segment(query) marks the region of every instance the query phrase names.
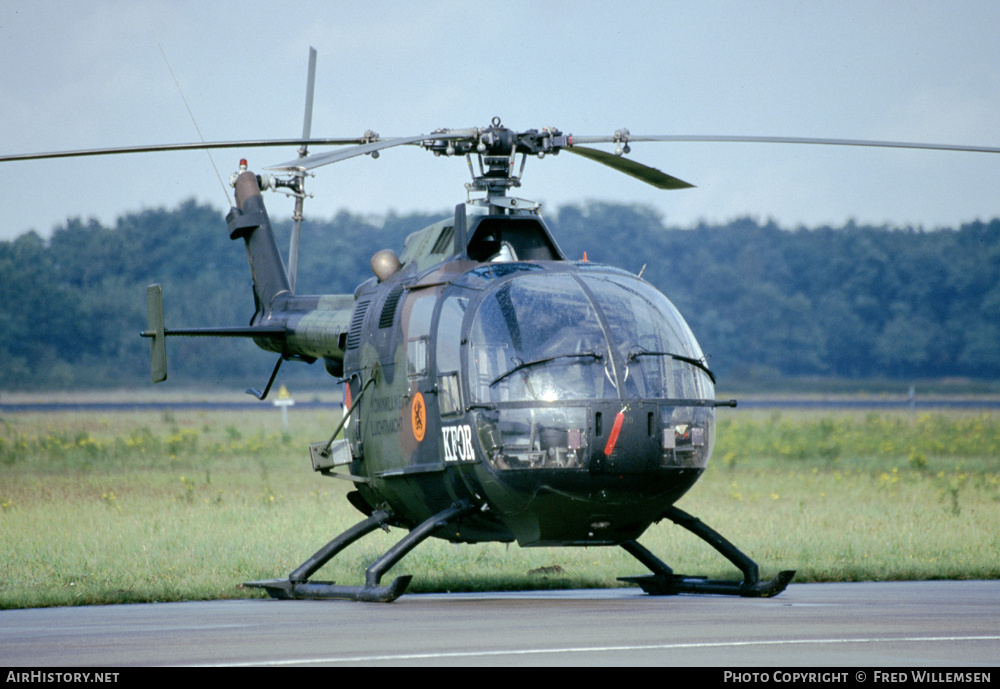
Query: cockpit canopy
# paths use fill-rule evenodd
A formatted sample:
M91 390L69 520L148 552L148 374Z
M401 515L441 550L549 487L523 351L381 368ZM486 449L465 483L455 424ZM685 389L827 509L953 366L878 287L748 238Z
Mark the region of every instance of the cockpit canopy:
M670 302L652 287L629 274L592 272L522 274L499 285L481 301L472 323L467 351L472 402L487 403L623 398L666 399L710 399L715 393L699 347L686 323Z

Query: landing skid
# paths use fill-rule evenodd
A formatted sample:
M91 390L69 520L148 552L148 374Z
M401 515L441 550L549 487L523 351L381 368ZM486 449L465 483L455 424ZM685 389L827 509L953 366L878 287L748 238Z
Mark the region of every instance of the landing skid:
M333 582L313 582L308 579L340 551L375 530L386 526L394 519L390 510L379 510L335 538L284 579L247 582L243 586L263 589L274 599L343 599L367 602L390 602L402 595L410 582L411 576L399 576L388 586L380 586L382 575L420 543L441 529L473 511L474 507L463 501L441 511L412 530L367 569L365 586L338 586ZM619 578L618 580L637 584L650 595L669 595L689 593L737 595L745 597L772 597L782 592L794 575L794 571L782 571L771 581L761 582L756 563L712 529L696 518L672 506L663 515L707 542L740 569L744 576L744 581L719 581L674 574L671 568L634 540L623 543L622 547L651 570L651 575Z
M289 579L248 582L243 586L263 589L274 599L343 599L367 602L392 602L404 592L412 577L408 575L397 577L389 586L380 586L381 576L417 545L441 529L475 509L466 503L459 503L436 514L412 530L366 570L366 581L364 586L338 586L333 582L309 582L308 578L343 549L371 532L388 524L393 516L389 510L377 510L369 517L335 538L289 575Z
M623 543L622 547L651 570L653 575L619 578L619 580L639 585L647 593L653 595L671 595L685 593L737 595L744 597L772 597L782 592L795 574L794 570L783 571L770 581L760 582L757 564L723 537L698 519L675 507L671 507L663 515L670 520L686 529L708 543L737 567L744 575L744 581L722 581L674 574L671 568L660 560L647 549L634 540Z

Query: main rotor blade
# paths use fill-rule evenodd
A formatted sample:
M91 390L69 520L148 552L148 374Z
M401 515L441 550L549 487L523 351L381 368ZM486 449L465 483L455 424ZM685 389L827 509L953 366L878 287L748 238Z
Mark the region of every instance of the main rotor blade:
M212 149L272 147L306 145L350 145L363 144L365 139L361 137L351 138L260 140L175 144L167 144L91 149L69 151L23 154L0 155L0 162L108 155Z
M368 144L364 137L338 138L250 140L116 147L21 154L0 155L0 162L173 151L320 145L325 146L355 145L352 149L281 164L269 169L284 170L309 169L390 147L428 140L455 140L475 137L477 130L469 129L411 137L387 139ZM627 142L654 142L695 143L702 142L791 144L872 147L992 153L1000 153L1000 148L957 144L823 138L726 135L628 135ZM565 147L572 152L577 144L613 143L621 140L613 136L583 136L573 135L574 147Z
M937 150L966 152L1000 153L1000 147L991 147L956 144L944 144L892 141L823 138L728 135L627 135L627 142L673 142L677 143L690 142L755 143L876 147L910 149ZM619 141L617 137L605 136L574 136L573 143L610 143Z
M562 149L603 164L629 175L660 189L672 190L677 189L691 188L695 186L666 174L659 170L624 157L596 149L575 145L576 137L574 137L574 145Z
M299 170L305 171L362 155L368 154L388 148L403 145L418 143L422 141L467 139L477 135L477 129L468 129L464 130L453 130L448 132L384 139L369 143L358 142L362 144L348 149L319 154L264 168L273 171L293 172Z

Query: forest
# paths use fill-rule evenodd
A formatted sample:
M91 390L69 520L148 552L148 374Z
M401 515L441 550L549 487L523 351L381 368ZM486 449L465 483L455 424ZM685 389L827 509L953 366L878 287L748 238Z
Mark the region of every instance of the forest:
M544 216L566 256L615 265L640 275L667 295L686 318L724 387L740 387L759 381L810 379L914 381L945 378L992 382L1000 378L1000 219L932 230L862 225L789 229L750 218L684 228L668 227L657 213L647 207L594 203L562 207ZM93 220L71 219L45 239L32 231L0 245L0 391L149 387L148 342L137 335L146 325L145 288L150 283L163 284L167 328L247 324L254 307L243 243L230 241L223 216L215 208L188 201L173 209L152 209L121 216L112 228ZM400 251L406 235L452 213L443 212L369 217L342 212L330 219L304 222L298 276L298 293L349 293L370 275L369 258L386 246ZM168 344L170 379L166 385L241 389L262 386L274 364L274 355L258 350L251 342L202 338L173 338ZM283 367L280 379L319 386L330 380L320 365L291 364ZM280 247L287 248L291 220L275 222Z

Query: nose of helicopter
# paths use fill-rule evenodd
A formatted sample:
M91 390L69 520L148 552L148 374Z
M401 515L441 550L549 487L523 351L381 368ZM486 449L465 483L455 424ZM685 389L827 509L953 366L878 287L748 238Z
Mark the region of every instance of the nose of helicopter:
M692 407L684 414L658 401L630 401L602 401L575 408L506 409L480 413L479 438L489 460L480 467L487 496L522 546L561 544L598 545L617 544L637 537L694 484L703 471L711 449L709 419L698 420Z
M625 406L602 404L594 413L594 443L591 454L590 469L592 473L644 473L658 468L661 460L660 449L656 434L659 424L654 405L634 402Z
M470 403L466 409L483 459L478 470L486 499L522 545L577 544L614 544L636 538L695 482L709 459L714 418L714 379L687 324L666 297L635 276L588 264L514 264L494 273L486 286L470 280L483 291L470 297L464 319L464 362Z

